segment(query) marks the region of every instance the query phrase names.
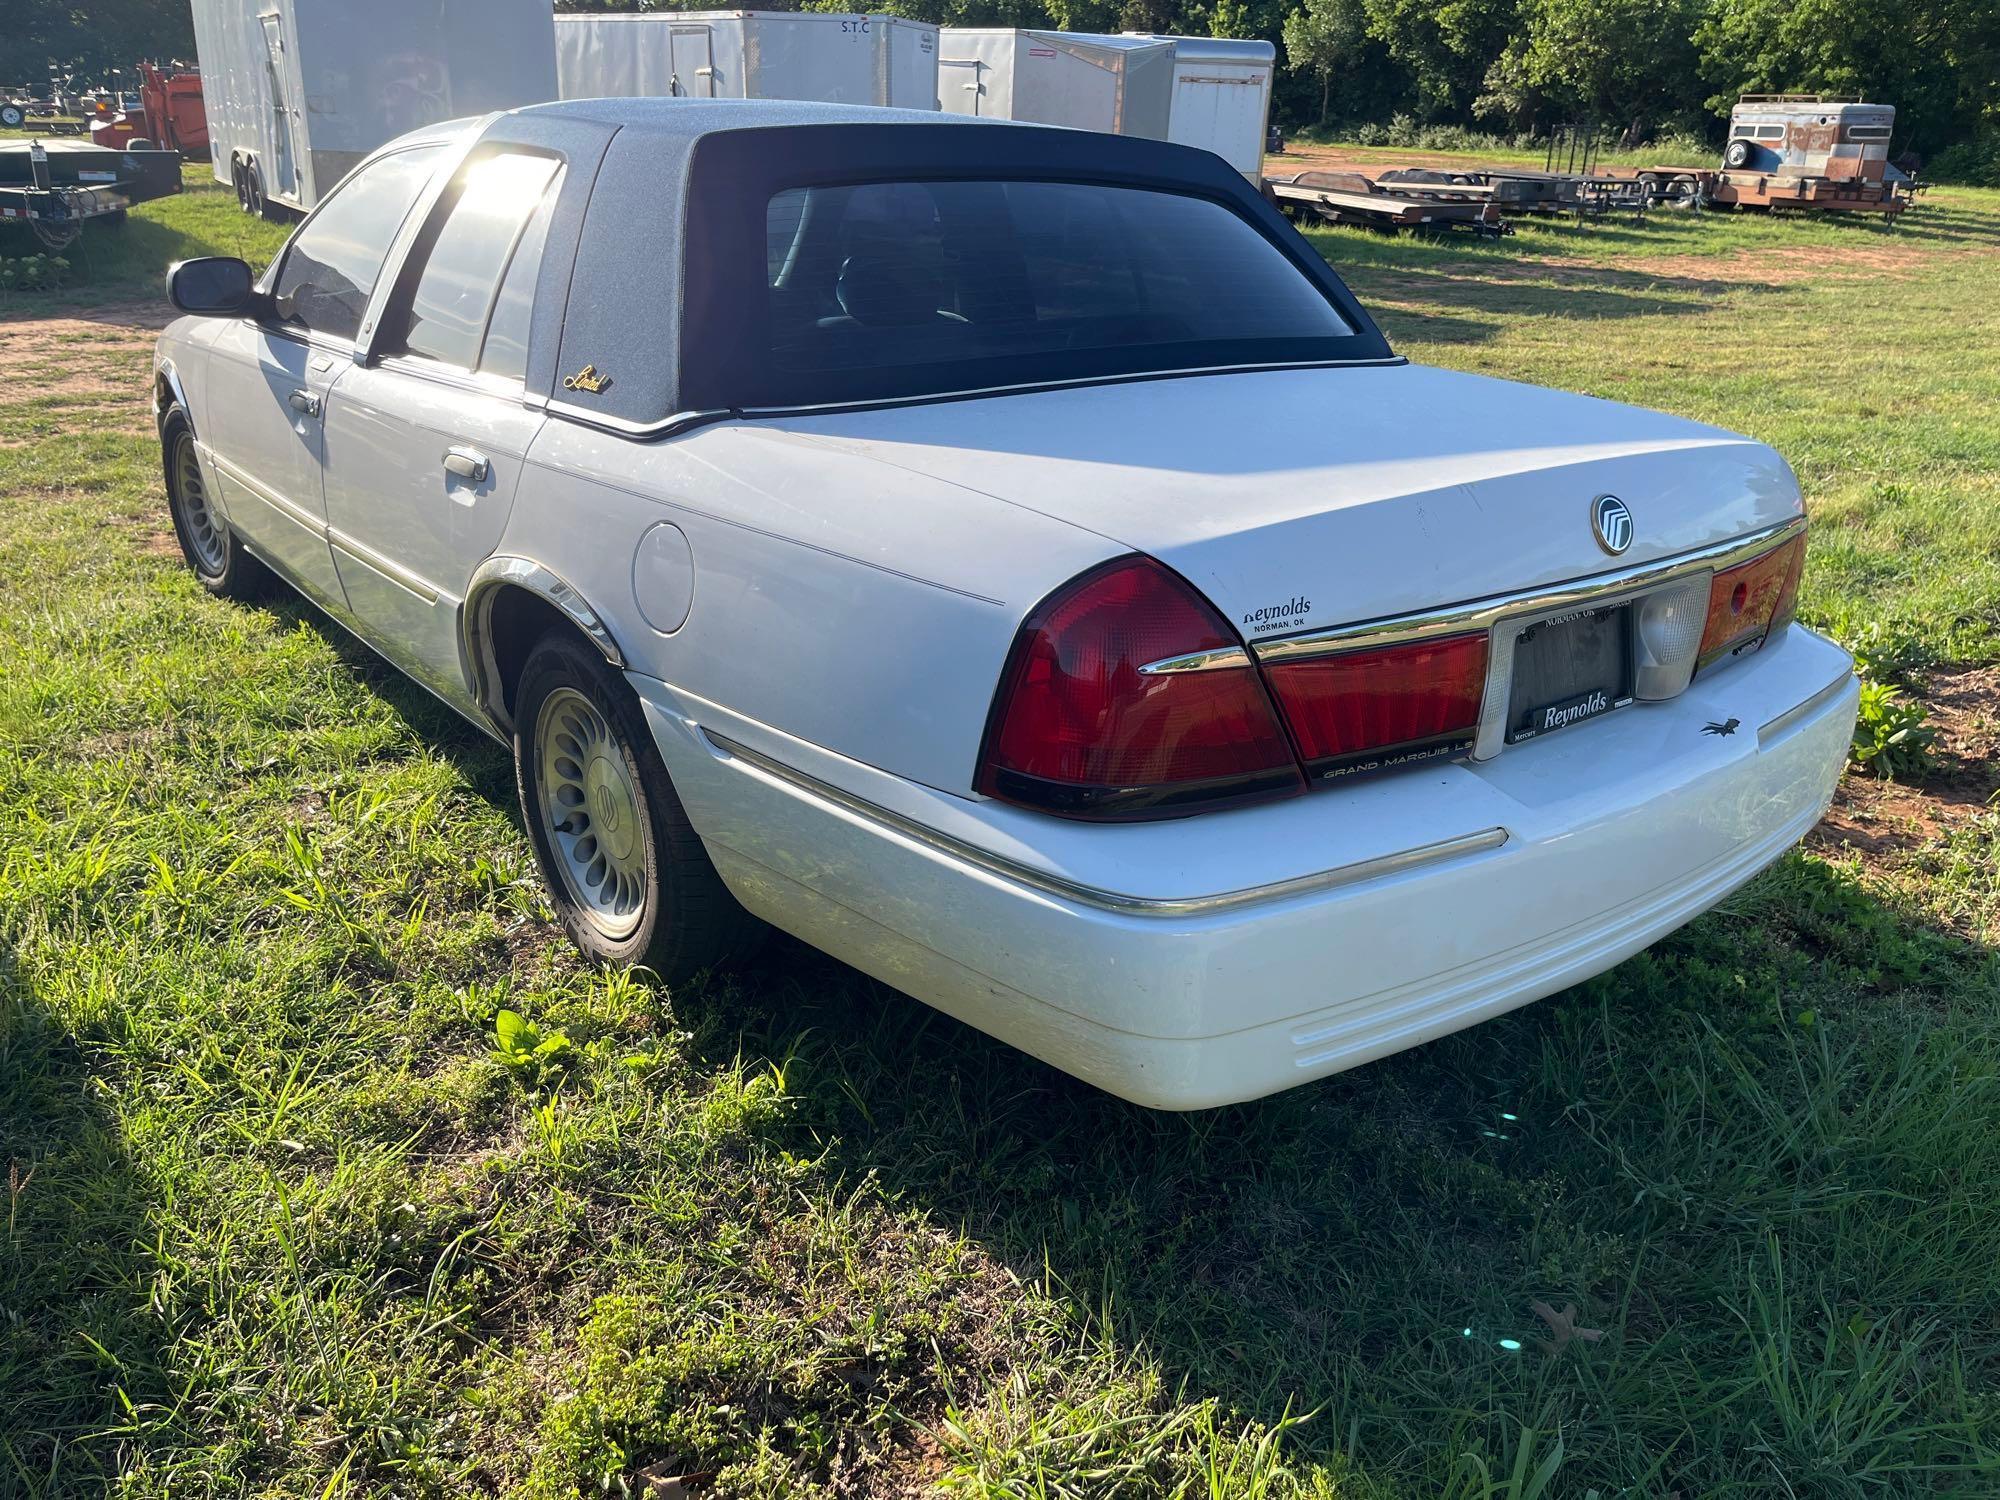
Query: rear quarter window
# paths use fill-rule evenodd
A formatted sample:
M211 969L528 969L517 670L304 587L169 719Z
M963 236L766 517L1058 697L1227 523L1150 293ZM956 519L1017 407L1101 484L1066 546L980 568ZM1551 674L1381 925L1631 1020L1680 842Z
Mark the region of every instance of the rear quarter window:
M454 201L427 254L407 311L403 343L407 352L467 370L477 366L506 271L558 172L558 161L547 156L502 151L468 165ZM539 264L539 245L529 257Z

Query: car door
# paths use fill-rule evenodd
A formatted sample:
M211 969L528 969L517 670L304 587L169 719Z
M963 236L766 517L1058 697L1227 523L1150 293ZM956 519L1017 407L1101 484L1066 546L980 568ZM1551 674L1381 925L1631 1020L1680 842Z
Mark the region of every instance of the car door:
M223 510L233 529L315 601L340 613L345 603L327 541L322 476L323 410L334 383L350 370L365 308L391 242L429 177L442 148L431 146L383 156L351 176L297 231L263 281L277 311L266 320L232 319L216 333L207 373L208 397L199 436L207 450Z
M470 686L460 652L459 617L468 578L500 540L530 442L545 418L523 398L528 329L552 206L560 190L563 163L552 153L510 147L477 152L465 162L415 240L385 310L374 361L350 370L333 390L325 416L325 495L332 555L356 628L389 659L460 708L471 706Z

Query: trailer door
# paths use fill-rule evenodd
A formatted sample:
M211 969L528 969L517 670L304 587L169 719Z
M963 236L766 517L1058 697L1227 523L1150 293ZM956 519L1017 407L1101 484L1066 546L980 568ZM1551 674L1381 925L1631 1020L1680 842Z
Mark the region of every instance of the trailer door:
M288 64L280 16L276 13L265 13L259 19L263 34L271 114L271 150L265 187L268 194L291 200L298 200L299 192Z
M709 98L714 96L714 73L709 29L704 26L674 26L671 31L670 46L672 70L672 92L679 96Z
M1223 157L1238 171L1254 177L1261 166L1269 67L1191 59L1177 66L1169 129L1170 141L1205 149Z

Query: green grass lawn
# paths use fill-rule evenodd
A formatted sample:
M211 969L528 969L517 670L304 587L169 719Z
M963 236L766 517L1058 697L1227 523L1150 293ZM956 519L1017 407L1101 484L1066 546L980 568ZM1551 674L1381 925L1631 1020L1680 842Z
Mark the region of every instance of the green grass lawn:
M297 602L237 608L202 595L172 551L144 400L148 340L128 328L167 260L205 251L267 255L278 237L211 188L151 206L72 257L88 283L0 302L0 1495L282 1496L667 1494L666 1476L703 1473L726 1495L1566 1497L2000 1494L2000 819L1976 811L1892 863L1801 852L1690 928L1598 980L1460 1036L1253 1106L1171 1117L1119 1104L793 944L686 991L584 969L547 921L502 755ZM1938 193L1901 228L1658 214L1643 224L1529 226L1496 246L1314 235L1411 356L1667 407L1773 440L1797 467L1816 514L1805 613L1842 633L1891 628L1910 659L2000 661L2000 194ZM569 1046L537 1069L496 1058L493 1018L508 1007Z

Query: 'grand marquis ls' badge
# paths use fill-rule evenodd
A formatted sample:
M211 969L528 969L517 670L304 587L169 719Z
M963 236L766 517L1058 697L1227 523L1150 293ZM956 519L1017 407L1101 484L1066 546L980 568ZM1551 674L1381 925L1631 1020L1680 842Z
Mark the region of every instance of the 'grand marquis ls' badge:
M565 389L595 394L600 393L610 386L611 378L596 371L594 364L587 364L582 370L564 378L562 384Z

